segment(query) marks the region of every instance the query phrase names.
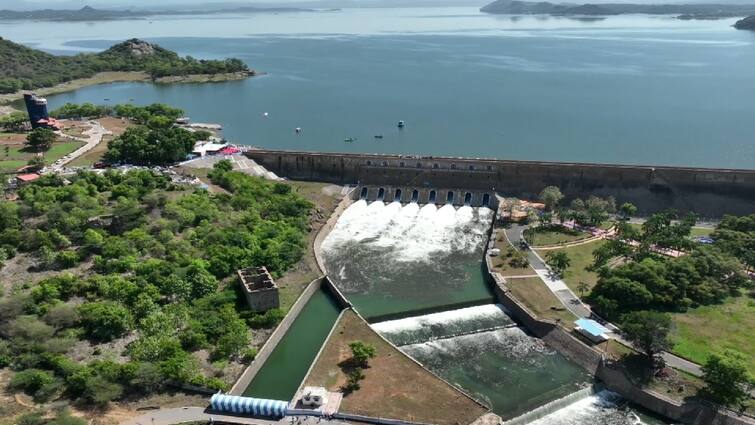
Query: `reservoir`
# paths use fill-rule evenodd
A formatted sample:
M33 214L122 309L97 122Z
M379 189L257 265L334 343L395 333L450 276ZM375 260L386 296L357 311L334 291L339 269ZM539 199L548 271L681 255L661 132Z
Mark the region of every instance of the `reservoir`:
M755 167L754 121L755 105L755 33L731 28L736 18L711 21L682 21L669 16L616 16L587 21L562 17L485 15L474 7L345 9L337 12L167 17L157 17L152 24L139 20L96 22L2 22L0 36L57 52L102 49L129 37L146 38L182 54L202 58L238 57L267 75L225 84L157 86L139 83L104 85L51 97L52 108L67 102L102 102L168 103L185 109L195 121L222 123L225 137L238 144L301 150L472 156L517 159L742 168ZM396 127L399 120L407 121L403 131Z

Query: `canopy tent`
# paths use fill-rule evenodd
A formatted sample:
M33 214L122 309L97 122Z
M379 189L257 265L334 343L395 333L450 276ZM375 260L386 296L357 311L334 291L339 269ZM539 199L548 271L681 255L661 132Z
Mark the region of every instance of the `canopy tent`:
M279 418L285 416L288 407L288 403L284 401L254 398L219 394L214 394L210 399L211 408L219 412L226 412L248 414L257 416L274 417Z

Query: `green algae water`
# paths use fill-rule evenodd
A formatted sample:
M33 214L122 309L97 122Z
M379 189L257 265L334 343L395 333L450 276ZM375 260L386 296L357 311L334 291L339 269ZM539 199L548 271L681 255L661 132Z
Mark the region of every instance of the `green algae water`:
M586 385L590 378L586 372L556 351L546 346L542 340L532 337L515 324L501 305L484 305L377 323L374 328L406 353L434 372L475 398L491 407L493 411L505 419L512 418L544 404L567 395Z
M250 384L242 395L279 400L291 400L332 327L336 321L340 312L340 308L334 298L323 288L315 292Z

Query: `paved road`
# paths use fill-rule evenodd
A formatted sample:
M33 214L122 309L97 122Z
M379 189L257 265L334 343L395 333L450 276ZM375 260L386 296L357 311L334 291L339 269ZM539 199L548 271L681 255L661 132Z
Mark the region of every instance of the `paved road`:
M555 277L543 259L536 253L532 250L528 249L526 251L530 264L544 283L562 303L567 309L580 318L590 318L592 313L588 306L582 303L578 296L569 289L562 280ZM662 356L667 365L686 372L696 376L702 376L702 371L700 365L680 357L668 352L664 352ZM527 225L513 224L510 227L504 230L506 236L515 247L519 247L522 232L529 227ZM609 336L628 346L632 346L632 344L623 339L619 328L609 323L605 326L612 331Z
M584 305L581 301L567 286L564 282L553 273L542 258L535 252L530 249L525 250L530 265L541 279L568 310L578 317L590 317L591 313L590 308ZM528 225L513 224L503 232L512 244L517 248L522 239L521 235L524 230L528 228Z
M89 151L101 142L104 134L113 134L104 128L99 122L93 121L89 122L91 128L83 133L88 137L85 139L68 135L64 133L60 133L61 136L65 138L85 142L85 145L73 152L55 161L49 168L52 171L58 171L64 167L67 164Z
M312 416L289 416L278 421L261 419L239 416L223 415L212 413L208 413L205 408L197 407L186 407L180 408L162 409L148 412L143 415L121 423L121 425L170 425L191 422L209 421L247 425L325 425L346 425L346 422L333 420L328 420Z

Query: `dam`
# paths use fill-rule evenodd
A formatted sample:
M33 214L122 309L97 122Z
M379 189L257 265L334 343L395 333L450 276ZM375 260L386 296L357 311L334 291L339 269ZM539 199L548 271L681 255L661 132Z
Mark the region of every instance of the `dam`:
M378 200L382 188L382 200L393 201L397 189L401 189L401 202L408 202L416 189L420 203L446 203L447 192L454 192L453 205L463 205L466 192L476 197L469 205L480 206L485 193L534 200L543 188L551 185L558 186L568 199L593 195L602 197L613 196L618 204L630 202L636 205L643 215L673 208L681 212L693 211L705 217L714 218L727 214L744 215L750 213L755 202L755 169L716 169L681 167L596 164L421 156L300 152L253 149L244 153L251 159L280 176L292 179L322 181L368 187L366 200ZM435 189L436 198L431 201L429 193Z

